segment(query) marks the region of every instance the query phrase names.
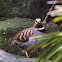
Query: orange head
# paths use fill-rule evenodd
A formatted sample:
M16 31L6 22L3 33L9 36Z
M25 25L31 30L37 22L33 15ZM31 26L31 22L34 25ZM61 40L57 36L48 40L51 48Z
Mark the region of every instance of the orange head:
M42 25L43 27L43 24L40 18L36 18L35 21L34 27L38 27L36 26Z
M42 23L41 19L40 18L36 18L35 21L35 23Z

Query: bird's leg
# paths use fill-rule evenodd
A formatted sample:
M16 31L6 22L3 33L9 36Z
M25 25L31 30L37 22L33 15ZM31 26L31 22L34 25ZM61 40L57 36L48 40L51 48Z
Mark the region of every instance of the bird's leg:
M30 57L27 51L25 49L24 53L25 52L27 58L31 58Z

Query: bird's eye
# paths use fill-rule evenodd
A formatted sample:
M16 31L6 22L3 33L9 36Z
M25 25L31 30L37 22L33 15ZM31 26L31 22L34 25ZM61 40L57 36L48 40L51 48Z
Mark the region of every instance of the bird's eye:
M35 22L37 22L36 20Z
M34 21L37 22L37 20Z

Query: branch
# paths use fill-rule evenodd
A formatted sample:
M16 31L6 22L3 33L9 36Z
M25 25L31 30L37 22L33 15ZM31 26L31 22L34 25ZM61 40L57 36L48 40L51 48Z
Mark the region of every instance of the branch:
M58 0L55 0L49 11L46 16L43 22L43 24L45 24L50 13L57 1Z

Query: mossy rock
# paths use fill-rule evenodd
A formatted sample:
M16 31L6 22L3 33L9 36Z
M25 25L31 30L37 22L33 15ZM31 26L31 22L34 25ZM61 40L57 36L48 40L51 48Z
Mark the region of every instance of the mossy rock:
M46 33L55 32L61 32L62 31L62 27L54 23L47 23L43 26L45 27L45 31Z
M45 0L0 0L0 15L1 17L9 17L10 18L10 17L29 17L29 18L36 18L36 17L39 17L41 18L44 19L44 16L45 16L46 12L49 10L49 5L47 5L47 4ZM48 6L48 7L47 7ZM4 19L5 19L5 18Z
M8 19L4 21L0 21L0 49L4 49L4 50L9 52L12 53L19 55L20 54L21 56L21 49L20 48L15 46L11 48L10 47L11 41L12 43L13 38L16 34L17 33L21 30L29 27L32 26L34 21L30 19L26 18L15 18L11 19Z

